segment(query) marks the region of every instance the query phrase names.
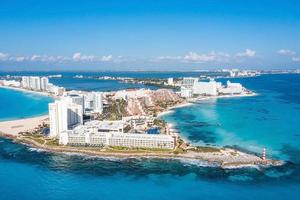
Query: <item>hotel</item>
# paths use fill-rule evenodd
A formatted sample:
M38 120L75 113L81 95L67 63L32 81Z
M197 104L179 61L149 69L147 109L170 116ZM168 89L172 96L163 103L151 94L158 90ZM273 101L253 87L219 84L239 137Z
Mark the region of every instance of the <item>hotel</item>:
M116 146L132 148L146 148L169 149L174 149L176 144L176 137L169 135L161 135L143 134L123 133L123 122L119 121L98 121L94 120L84 125L77 126L73 130L69 130L63 131L60 135L59 139L59 143L63 145L80 146L97 146L101 147L108 146Z
M42 77L42 78L38 76L23 76L22 79L21 84L23 88L29 89L37 91L46 91L48 88L49 81L47 77Z
M53 103L49 103L49 113L50 129L50 133L49 137L53 138L58 137L61 132L72 129L75 126L83 123L83 110L82 105L76 104L71 102L67 99L63 99L61 100L57 100Z

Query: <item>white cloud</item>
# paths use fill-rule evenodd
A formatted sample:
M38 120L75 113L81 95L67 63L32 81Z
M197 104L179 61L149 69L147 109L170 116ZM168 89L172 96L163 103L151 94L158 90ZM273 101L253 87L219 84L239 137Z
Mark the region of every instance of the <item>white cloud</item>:
M73 58L74 61L95 61L96 57L92 55L82 55L81 53L77 52L78 53L74 53L72 58Z
M188 61L197 62L206 62L215 60L215 55L209 54L198 54L194 52L190 52L184 56L183 59Z
M1 53L0 51L0 60L2 60L3 61L8 59L9 55L4 53Z
M241 52L236 54L236 57L254 57L256 55L256 51L250 49L246 49L245 52Z
M81 53L77 52L79 53L74 53L72 58L74 59L72 60L79 61L81 57Z
M24 61L31 62L56 62L60 63L65 62L106 62L114 61L112 62L120 62L124 61L123 57L121 56L116 57L116 59L111 55L100 56L88 55L83 55L83 54L79 52L75 53L70 57L66 56L54 56L42 55L34 54L30 56L12 56L8 54L0 52L0 61L22 62Z
M36 55L32 55L30 59L32 61L38 61L41 57L42 56Z
M225 63L236 62L236 57L253 57L257 54L256 53L255 51L250 49L246 49L245 52L241 52L236 54L233 56L227 53L221 52L212 51L208 53L205 53L201 54L194 52L190 52L183 56L161 56L157 58L157 60L176 61L196 63L210 63L208 62L215 63Z
M22 56L18 56L20 57L15 57L14 60L18 62L22 62L26 60L26 57Z
M108 62L108 61L112 61L113 60L113 56L112 55L108 55L106 56L102 56L101 61Z
M292 61L296 62L300 62L300 57L294 57L293 56Z
M161 56L157 58L160 60L179 60L183 58L180 56Z
M288 49L279 49L281 50L277 51L278 54L288 56L292 56L296 54L297 53Z
M79 52L75 53L74 53L72 57L73 61L79 62L78 61L95 62L99 61L102 62L106 62L111 61L113 60L113 56L111 55L106 55L101 57L97 56L99 57L92 55L84 55Z
M204 54L199 54L194 52L190 52L183 57L183 60L189 62L205 63L208 62L228 62L230 58L230 55L226 53L220 52L211 51L210 53Z

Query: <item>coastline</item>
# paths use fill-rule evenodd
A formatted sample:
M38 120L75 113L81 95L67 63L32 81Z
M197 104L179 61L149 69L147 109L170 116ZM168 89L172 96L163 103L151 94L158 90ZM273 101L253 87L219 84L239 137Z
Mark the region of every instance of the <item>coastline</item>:
M20 132L24 132L29 131L34 129L44 122L47 122L48 118L48 115L41 115L43 116L39 116L21 119L4 121L0 121L0 133L2 133L6 135L18 136Z
M196 102L204 100L218 99L225 98L231 98L246 97L258 96L260 94L253 92L249 93L237 94L229 95L231 94L226 95L210 96L204 96L200 98L199 97L197 98L192 99L190 102Z
M228 148L212 148L203 146L203 147L190 148L185 151L177 153L175 150L153 150L149 149L147 150L143 149L115 150L108 148L101 149L97 148L83 147L61 146L57 145L47 145L46 138L39 143L39 139L27 135L19 134L23 132L35 130L41 123L48 123L48 115L42 115L44 116L0 122L0 136L13 139L14 142L25 144L28 146L56 153L75 153L93 156L107 157L128 158L132 157L141 158L177 159L191 159L197 161L205 162L213 164L223 168L236 168L254 166L252 167L265 166L273 166L282 165L283 161L269 160L264 160L256 155L240 152L240 151ZM173 106L158 114L158 118L172 111L177 108L193 105L191 102L183 102L183 103ZM172 123L167 123L168 127L172 128ZM179 136L178 133L170 133ZM225 96L228 97L236 97L234 96Z
M6 86L0 85L0 88L9 89L22 92L27 93L31 93L37 95L45 96L50 97L56 99L54 98L58 98L56 96L49 94L51 93L37 91L29 90L25 89L25 88Z
M256 168L263 167L280 166L284 164L284 162L279 160L263 160L259 157L255 155L242 152L238 151L234 149L226 148L219 148L218 150L208 151L198 151L200 152L190 151L190 150L184 153L177 154L171 151L144 151L140 150L132 151L110 151L98 149L80 147L64 146L51 146L39 143L31 139L25 138L21 138L16 136L1 134L0 132L0 137L8 138L13 140L13 142L19 143L38 150L38 151L42 150L54 153L65 154L74 154L84 156L94 156L102 158L112 158L127 159L134 158L163 159L175 159L185 161L194 161L206 163L206 166L211 167L219 167L225 169L237 169L247 167Z

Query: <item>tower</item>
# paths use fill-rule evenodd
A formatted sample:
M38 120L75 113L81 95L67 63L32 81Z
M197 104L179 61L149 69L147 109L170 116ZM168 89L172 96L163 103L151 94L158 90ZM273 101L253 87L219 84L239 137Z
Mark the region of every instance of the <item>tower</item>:
M263 148L262 155L262 160L264 160L265 162L266 158L266 148Z

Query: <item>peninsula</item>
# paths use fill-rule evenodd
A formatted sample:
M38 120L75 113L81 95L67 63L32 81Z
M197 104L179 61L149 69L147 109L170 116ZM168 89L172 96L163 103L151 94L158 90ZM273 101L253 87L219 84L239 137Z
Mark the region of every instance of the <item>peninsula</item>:
M1 136L13 138L15 141L54 152L70 152L101 156L132 157L153 157L171 159L197 159L215 165L228 168L233 167L256 166L281 165L281 161L268 159L264 156L259 156L242 152L234 149L205 146L194 146L183 140L177 130L173 129L169 124L159 117L163 114L182 106L188 106L192 102L210 98L237 97L254 95L254 93L244 88L241 84L228 81L226 87L214 80L199 82L198 78L186 77L181 80L180 90L160 89L156 90L142 89L132 89L110 92L67 91L50 83L46 77L22 77L21 82L14 80L0 80L2 86L41 92L55 96L55 102L49 104L49 115L38 117L4 122L0 122L0 128ZM170 77L168 85L173 82Z

